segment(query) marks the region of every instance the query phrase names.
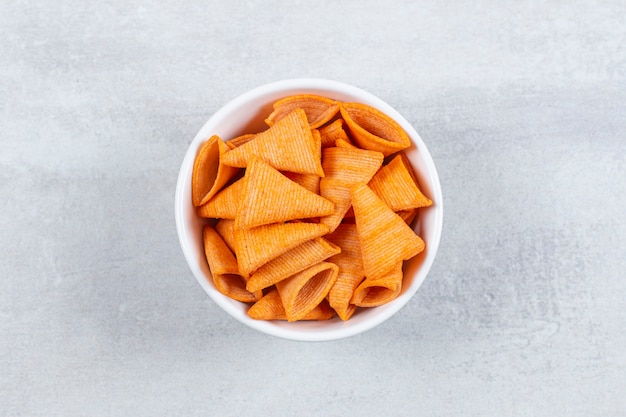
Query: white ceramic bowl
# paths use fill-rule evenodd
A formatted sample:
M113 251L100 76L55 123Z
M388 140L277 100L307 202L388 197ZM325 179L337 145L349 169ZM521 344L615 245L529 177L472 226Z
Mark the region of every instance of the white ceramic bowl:
M192 272L204 290L220 307L237 320L250 327L267 334L298 341L325 341L343 338L361 333L378 325L389 318L403 307L417 291L429 272L439 246L443 219L442 193L437 172L430 154L421 138L408 121L389 105L373 95L356 87L341 82L317 79L291 79L260 86L239 96L217 111L205 124L192 141L182 163L178 179L175 200L175 215L177 230L182 250ZM311 93L329 97L342 101L351 101L364 103L379 109L397 121L405 130L412 140L412 145L405 152L417 174L421 187L434 203L431 207L420 210L419 219L414 228L426 243L426 250L405 264L405 275L402 292L397 299L385 305L374 308L360 309L347 322L336 318L327 321L309 322L256 321L247 316L247 305L223 296L214 286L203 250L202 233L203 220L197 216L191 201L191 179L194 159L201 143L215 133L226 141L244 133L256 132L266 129L264 118L271 113L273 102L280 98L299 93Z

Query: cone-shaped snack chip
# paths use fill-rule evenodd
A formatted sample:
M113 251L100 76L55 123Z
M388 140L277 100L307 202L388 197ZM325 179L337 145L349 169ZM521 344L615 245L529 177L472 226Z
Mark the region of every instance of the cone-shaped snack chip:
M246 182L245 196L239 207L239 211L236 220L236 227L241 228L249 228L262 225L292 220L319 217L331 214L334 210L334 204L326 199L308 190L297 183L289 179L274 168L257 157L252 157L250 161L244 178Z
M289 322L300 320L324 299L335 282L338 274L338 269L337 265L327 262L321 262L277 283L276 286L283 304L287 318Z
M198 208L198 215L206 218L235 219L237 214L240 203L243 199L245 190L245 178L242 178L223 189L207 202Z
M231 251L236 255L236 248L235 225L235 220L231 219L221 219L214 225L215 229L220 235Z
M252 318L258 320L288 320L279 294L276 288L272 288L260 299L248 309L248 315ZM317 306L303 317L299 320L327 320L333 317L335 313L330 307L326 300L322 300Z
M199 206L205 203L223 187L236 174L238 170L223 163L223 157L228 150L228 146L216 135L214 135L201 145L197 155L195 159L192 174L192 201L194 206Z
M339 268L337 280L329 292L328 299L331 306L342 320L348 320L358 307L350 302L355 290L364 277L359 239L355 224L340 224L334 232L326 236L327 239L341 248L341 252L327 260L336 264Z
M399 211L408 210L421 207L426 207L432 205L432 201L426 197L424 195L419 188L408 161L402 153L396 156L386 165L379 170L370 181L368 185L393 211Z
M301 94L286 97L275 102L273 106L275 110L266 118L266 123L270 126L272 126L291 112L296 109L302 109L306 114L308 122L311 128L316 128L331 120L337 113L339 109L338 102L329 98L310 94Z
M320 183L320 194L330 201L334 204L334 210L331 214L320 219L320 223L327 225L331 231L335 230L337 226L341 223L351 206L351 188L354 184L335 178L325 178Z
M299 184L308 190L314 193L319 195L320 177L316 175L312 174L306 174L294 173L285 171L281 173L291 180Z
M405 222L401 217L394 212L365 184L360 184L352 188L352 205L355 216L355 221L361 245L363 264L366 277L372 279L377 279L387 274L402 261L410 259L423 251L425 246L424 242Z
M402 261L387 274L375 279L366 278L356 289L352 298L351 303L357 306L364 307L376 307L387 303L395 299L401 292L403 278Z
M322 236L328 232L328 226L315 223L291 222L293 223L277 223L246 229L235 228L235 252L237 256L239 271L243 276L248 277L261 266L291 249L309 240Z
M383 164L383 155L379 152L353 148L335 147L323 148L322 154L323 164L323 169L325 173L325 178L338 178L348 183L368 182Z
M334 255L338 254L342 249L322 238L317 238L301 244L263 265L254 273L251 276L247 283L247 289L250 291L257 291L268 287Z
M314 137L306 119L306 115L302 109L296 109L290 113L270 128L257 134L255 138L225 153L222 158L224 164L235 167L246 167L253 156L258 156L278 170L302 173L315 174L321 177L324 173L321 166L319 147L319 142Z
M350 207L350 189L354 184L362 182L367 183L382 165L383 159L382 153L354 148L331 147L323 149L323 166L326 176L320 180L320 195L334 203L335 209L333 213L321 219L321 223L329 225L331 231L337 227Z
M410 145L410 138L398 123L386 114L370 106L360 103L341 103L340 108L341 115L349 129L351 136L358 146L364 149L376 150L381 152L386 156L409 147Z
M237 262L233 254L217 232L211 226L205 226L203 230L204 250L214 283L217 289L225 295L236 300L244 302L254 302L258 300L262 294L262 291L250 292L246 290L246 279L239 274Z

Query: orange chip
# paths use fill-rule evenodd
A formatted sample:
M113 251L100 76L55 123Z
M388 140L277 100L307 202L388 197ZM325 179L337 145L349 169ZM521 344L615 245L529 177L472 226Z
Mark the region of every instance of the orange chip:
M327 262L321 262L275 284L280 296L287 318L290 322L299 320L321 303L335 282L338 274L338 269L337 265Z
M374 279L366 278L356 289L352 298L351 303L357 306L364 307L376 307L387 303L395 299L401 292L403 276L402 265L401 261L386 275Z
M201 145L197 155L194 161L192 176L192 201L194 206L199 206L205 203L223 187L238 171L230 166L224 165L223 158L228 149L225 143L216 135L214 135Z
M328 240L334 243L341 248L341 252L328 259L328 261L336 264L339 268L337 280L331 289L328 296L328 300L331 306L342 320L348 320L358 307L350 302L353 296L355 290L363 279L365 274L363 269L361 257L360 242L355 224L340 224L334 232L326 236Z
M357 306L351 300L355 290L364 279L364 274L362 266L355 266L353 258L340 254L329 259L329 261L337 265L339 269L337 280L329 292L328 299L331 306L342 320L347 320L356 312Z
M306 115L302 109L296 109L290 113L270 128L257 134L255 138L225 153L222 158L224 164L235 167L246 167L253 156L258 156L278 170L302 173L315 174L321 177L324 173L321 166L320 153L318 143L311 130L306 119Z
M203 235L205 254L216 288L222 293L236 300L244 302L253 302L258 300L262 294L260 291L250 292L246 290L246 279L239 274L237 262L233 254L217 232L211 226L205 226L203 230Z
M408 260L424 250L425 245L423 240L405 223L403 219L394 212L365 184L360 184L352 188L352 205L355 215L355 220L361 246L363 264L366 277L372 279L376 279L388 274L397 264L404 260Z
M323 166L326 176L320 180L320 195L336 204L334 212L328 216L322 217L321 222L328 225L332 231L337 227L350 207L351 202L350 189L355 183L368 182L381 166L383 161L383 156L380 152L364 150L355 148L330 147L323 149Z
M344 218L346 214L351 207L351 193L350 191L353 184L334 178L325 178L320 183L320 194L325 198L334 204L334 211L329 215L325 216L320 219L320 223L327 225L331 231L335 230Z
M198 208L198 215L207 218L235 219L238 211L239 206L245 191L245 178L241 178L232 184L223 189L207 202Z
M320 161L320 165L321 164L322 152L322 145L321 147L322 142L321 135L318 129L311 129L311 134L313 138L313 147L315 154L315 156L316 160ZM323 169L320 174L319 170L315 175L320 176L325 176L324 175Z
M379 170L370 181L368 185L393 211L399 211L408 210L421 207L426 207L432 205L432 201L424 196L412 174L412 170L407 159L402 153L393 158L390 162Z
M322 150L322 166L326 176L322 179L331 178L338 178L348 183L368 182L381 166L383 162L383 157L382 153L376 151L372 151L355 148L329 147Z
M248 229L241 229L235 228L235 244L239 270L242 275L248 277L261 266L291 249L309 240L322 236L328 232L328 227L323 224L296 222L292 223L276 223Z
M275 102L273 106L275 110L266 118L266 123L270 126L272 126L291 112L296 109L302 109L306 114L308 122L311 128L316 128L331 120L337 113L339 109L339 105L337 101L324 97L311 94L300 94L286 97Z
M340 248L322 238L317 238L303 243L272 260L262 266L255 272L251 276L247 283L247 290L252 291L260 290L270 286L332 256L340 252Z
M344 123L343 119L338 119L325 126L320 127L319 130L321 137L321 147L324 148L334 146L337 140L342 140L346 142L350 143L350 140L348 136L343 127Z
M248 309L248 315L252 318L258 320L288 320L279 294L275 287L274 287L265 295ZM331 309L326 300L322 300L317 306L303 317L299 320L328 320L334 316L334 311Z
M231 251L236 254L236 250L235 227L235 221L232 219L221 219L214 225L215 229L220 235Z
M328 215L334 211L334 204L326 199L310 191L286 177L258 157L252 156L245 174L246 185L245 196L239 207L239 211L236 220L236 226L240 228L248 228L267 224L299 219L318 217Z
M304 174L288 172L283 172L281 173L291 180L297 183L308 190L316 194L319 194L320 177L316 175L312 174Z
M368 105L359 103L341 103L340 108L341 114L347 125L352 137L358 146L364 149L375 150L381 152L386 156L409 147L411 142L409 137L399 124L386 114Z

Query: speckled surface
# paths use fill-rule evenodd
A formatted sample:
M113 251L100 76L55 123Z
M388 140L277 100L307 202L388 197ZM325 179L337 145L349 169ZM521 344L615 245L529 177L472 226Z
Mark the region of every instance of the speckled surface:
M626 279L626 31L624 2L505 2L478 0L469 5L440 2L320 1L316 2L116 1L7 1L0 5L0 416L308 415L422 416L626 416ZM413 300L393 318L367 333L340 341L320 343L291 342L257 333L233 320L206 296L188 269L179 246L174 223L173 202L176 179L187 145L209 116L223 104L248 89L274 80L314 76L347 82L374 93L400 111L422 135L439 170L445 201L444 236L432 271Z

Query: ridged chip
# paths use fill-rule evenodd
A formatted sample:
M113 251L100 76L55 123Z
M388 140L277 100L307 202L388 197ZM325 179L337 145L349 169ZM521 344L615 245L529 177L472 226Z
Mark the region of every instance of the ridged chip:
M298 222L291 222L287 223L277 223L244 229L235 228L235 243L237 259L240 273L247 278L261 266L266 263L299 245L309 240L325 235L328 231L328 227L322 224Z
M368 105L360 103L341 103L340 108L341 115L345 122L355 143L361 148L379 151L386 156L409 147L411 143L409 137L402 127L394 120L384 113Z
M291 180L297 183L308 190L314 193L319 195L320 177L316 175L312 174L306 174L294 173L285 171L281 173Z
M351 202L350 189L354 184L362 182L368 183L381 166L383 162L383 156L380 152L364 150L355 148L330 147L323 149L322 165L326 175L320 182L320 195L334 203L335 209L333 213L320 219L321 223L329 225L331 232L337 227L350 207Z
M272 126L292 111L296 109L302 109L306 114L308 122L311 128L316 128L324 124L329 121L338 113L339 105L337 101L321 96L310 94L300 94L286 97L275 102L273 106L275 110L266 118L266 123L270 126Z
M400 211L413 209L432 205L432 201L425 196L421 191L412 173L412 169L408 165L408 161L403 154L399 154L392 159L388 164L383 166L373 177L367 185L394 211Z
M401 261L410 259L425 249L424 241L407 225L403 219L394 212L365 184L359 184L352 189L352 205L355 215L355 221L360 240L364 270L367 278L376 279L388 274Z
M322 302L337 279L338 269L337 265L327 262L321 262L275 284L280 296L288 321L293 322L301 319L318 305Z
M235 257L221 237L212 227L207 225L203 229L203 238L205 254L214 283L218 291L229 297L242 302L255 302L262 296L262 291L249 292L246 288L246 279L239 274L237 261Z
M238 170L223 163L223 158L228 150L228 146L223 142L219 136L214 135L201 145L195 159L192 174L192 202L195 207L199 206L205 203L235 176Z
M276 288L272 287L265 295L249 308L247 314L252 318L258 320L288 320L279 294ZM299 320L329 320L336 314L325 299Z
M306 115L302 109L295 109L278 122L268 129L257 134L255 138L223 154L223 163L230 166L243 168L247 166L250 159L254 156L259 157L278 170L302 173L315 174L321 177L324 173L321 166L319 146L318 140L314 136L307 122Z
M337 246L322 238L315 238L315 239L305 242L288 251L262 266L251 275L246 287L250 291L257 291L268 287L301 271L334 255L338 254L342 250Z
M245 187L244 198L240 205L236 220L236 228L249 228L279 222L325 216L334 212L334 204L321 196L310 191L285 176L258 157L253 156L250 161L245 176Z
M348 320L356 310L357 306L351 303L354 292L364 278L359 238L355 224L346 224L344 223L339 225L335 231L330 234L326 235L326 239L335 244L341 248L341 252L328 259L328 261L336 264L339 268L337 280L329 292L328 299L330 305L337 313L342 320Z
M397 298L401 291L403 278L402 261L389 272L389 273L378 278L367 278L361 282L354 292L352 299L350 300L351 304L361 307L376 307L390 302Z
M235 225L235 221L232 219L219 219L214 227L215 229L220 235L231 251L236 255L236 248Z
M212 198L204 204L198 207L198 215L205 218L235 219L237 215L240 203L243 199L245 188L245 178L242 178L223 189Z

